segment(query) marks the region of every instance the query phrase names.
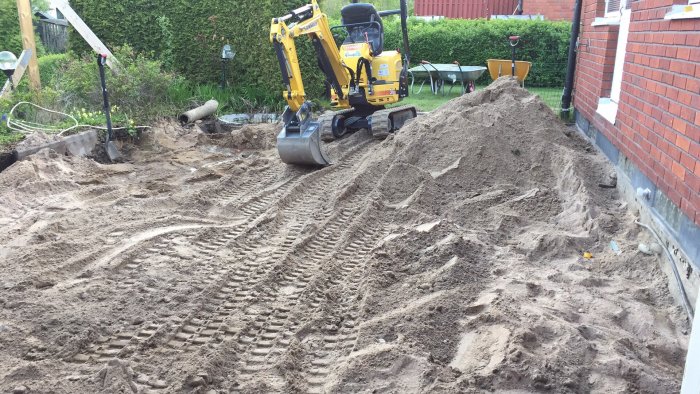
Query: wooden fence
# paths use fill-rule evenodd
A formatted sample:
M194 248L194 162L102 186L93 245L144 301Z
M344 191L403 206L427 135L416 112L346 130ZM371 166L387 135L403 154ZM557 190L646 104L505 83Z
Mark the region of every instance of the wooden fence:
M62 53L66 52L68 44L68 27L69 23L64 19L40 19L37 23L37 31L41 39L41 41L48 53Z

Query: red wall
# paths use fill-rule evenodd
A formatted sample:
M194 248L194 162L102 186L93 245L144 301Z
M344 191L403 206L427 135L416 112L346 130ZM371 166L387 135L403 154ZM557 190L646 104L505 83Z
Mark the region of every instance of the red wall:
M575 0L524 0L523 5L523 14L532 15L544 15L546 20L565 20L569 21L572 20L574 8Z
M626 54L621 95L616 124L612 125L596 113L598 98L609 95L617 43L618 26L590 26L596 16L603 16L604 0L585 0L580 42L574 104L577 110L599 130L690 218L700 226L700 19L663 20L673 4L688 4L683 0L641 0L632 2L632 19Z
M492 15L508 15L514 13L518 0L415 0L415 15L420 16L443 16L449 18L473 19L480 18L488 18Z
M487 18L493 15L508 15L513 14L518 3L518 0L415 0L415 14L418 16L443 16L449 18L460 18L464 19ZM524 0L523 13L531 15L544 15L546 20L571 20L573 13L573 8L575 0Z

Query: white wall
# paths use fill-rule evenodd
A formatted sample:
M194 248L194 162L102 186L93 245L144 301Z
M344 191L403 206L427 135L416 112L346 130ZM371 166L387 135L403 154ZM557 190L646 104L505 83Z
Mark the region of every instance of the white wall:
M690 339L685 369L685 374L681 391L681 394L696 394L700 393L700 312L697 310L700 309L700 294L699 294L696 308L695 309L695 316Z

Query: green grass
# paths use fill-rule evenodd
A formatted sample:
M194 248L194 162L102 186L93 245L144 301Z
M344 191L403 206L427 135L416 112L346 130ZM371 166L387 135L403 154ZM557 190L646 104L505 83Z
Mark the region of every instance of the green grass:
M22 134L18 133L12 133L0 132L0 151L4 147L12 144L22 140L24 137Z
M423 88L420 94L411 94L398 105L413 105L420 111L431 111L436 109L448 101L459 96L461 92L459 87L455 87L450 95L446 92L444 96L440 93L436 95L430 92L429 86Z
M561 108L561 99L563 91L563 87L559 88L539 87L526 87L530 92L537 95L551 108L556 111Z
M431 111L437 108L454 98L459 96L460 90L458 86L453 88L451 95L447 93L443 96L442 92L436 95L431 93L428 87L424 87L421 93L414 93L397 105L414 105L421 111ZM560 108L562 88L526 87L531 92L537 95L551 108L556 111ZM486 86L477 86L477 91L484 88Z

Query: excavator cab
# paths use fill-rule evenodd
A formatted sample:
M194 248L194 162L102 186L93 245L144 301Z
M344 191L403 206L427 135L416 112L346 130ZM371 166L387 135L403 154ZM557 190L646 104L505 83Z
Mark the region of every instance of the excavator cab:
M411 106L386 108L408 95L407 69L409 61L409 53L406 23L407 17L407 0L400 0L401 10L377 11L373 4L361 3L349 4L341 9L342 25L331 28L326 15L321 12L317 0L312 0L309 4L294 10L282 17L272 19L270 39L275 48L285 88L283 95L288 105L283 115L284 126L277 138L277 148L282 161L289 164L324 166L332 164L323 150L322 141L330 141L342 137L348 132L366 129L375 138L380 139L399 129L408 120L416 116L416 108ZM302 35L309 37L316 52L319 66L331 88L331 106L336 110L313 120L311 104L306 98L295 42ZM384 51L384 30L382 18L389 15L401 15L404 44L404 51ZM339 48L333 37L332 29L344 29L348 34Z
M383 25L381 17L373 5L364 3L355 3L344 6L341 11L342 25L346 28L348 35L342 45L361 43L367 42L370 46L372 56L377 56L381 54L383 50L384 34Z

